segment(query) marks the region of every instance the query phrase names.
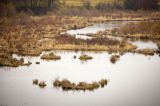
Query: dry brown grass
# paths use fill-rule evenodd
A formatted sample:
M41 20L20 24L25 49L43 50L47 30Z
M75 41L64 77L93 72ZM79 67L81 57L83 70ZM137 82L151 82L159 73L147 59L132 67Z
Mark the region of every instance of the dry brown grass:
M86 55L82 55L78 58L81 60L85 60L84 61L93 59L93 57Z
M120 42L117 40L115 40L107 38L103 38L97 37L99 38L86 39L88 40L80 39L81 38L76 39L74 36L68 35L62 35L55 37L55 38L58 44L71 44L80 45L84 44L89 45L104 45L105 46L110 45L108 46L118 45Z
M53 86L56 87L61 87L64 91L73 90L79 90L77 91L81 90L85 91L86 90L92 91L99 88L100 86L103 87L106 85L107 85L108 81L109 80L103 79L99 80L101 81L95 82L95 81L91 83L83 82L79 82L78 84L71 82L70 81L65 79L61 81L57 79L53 82Z
M113 30L113 32L117 32L121 34L119 35L123 35L123 37L135 38L140 39L160 39L160 29L159 31L160 27L160 21L155 21L153 22L149 21L145 21L147 22L143 22L128 24L123 27L122 28Z
M61 57L54 54L54 53L51 53L47 54L43 54L41 57L41 59L50 60L60 60L61 58Z

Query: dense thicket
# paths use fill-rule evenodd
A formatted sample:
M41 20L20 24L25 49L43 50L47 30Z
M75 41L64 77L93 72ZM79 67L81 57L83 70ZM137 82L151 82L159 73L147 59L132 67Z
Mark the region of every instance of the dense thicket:
M0 3L3 4L10 4L10 3L15 5L13 6L15 6L17 10L28 10L29 9L34 11L38 11L39 9L39 11L48 10L52 8L53 9L54 9L58 8L59 0L0 0Z
M0 16L11 16L15 14L16 14L17 10L20 11L27 11L40 14L46 13L51 10L59 9L63 9L60 7L66 6L65 11L74 11L74 9L77 10L85 12L85 10L89 10L93 9L98 10L102 12L103 11L121 10L124 9L139 10L149 10L158 9L158 1L160 0L112 0L112 2L101 2L95 5L95 7L91 6L92 2L91 0L84 0L83 5L80 7L67 7L67 5L63 5L61 1L63 0L0 0Z
M136 10L141 9L145 10L158 9L158 0L124 0L124 5L125 9L132 9Z

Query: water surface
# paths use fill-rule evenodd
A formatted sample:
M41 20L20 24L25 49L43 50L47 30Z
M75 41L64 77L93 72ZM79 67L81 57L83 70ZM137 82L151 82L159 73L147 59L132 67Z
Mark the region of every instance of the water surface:
M157 55L151 56L145 56L137 54L128 53L121 56L119 61L115 64L110 63L110 57L111 55L106 52L97 52L99 53L91 52L85 52L57 51L53 51L58 55L60 55L62 59L57 61L45 61L40 59L40 57L25 57L26 61L30 60L33 64L28 67L25 66L16 68L12 68L0 67L0 104L10 106L80 106L84 105L91 106L98 106L96 105L105 106L141 106L159 106L160 104L159 97L160 99L160 91L159 93L160 85L160 59ZM88 91L85 92L81 91L71 91L65 92L60 89L57 89L52 86L53 80L56 78L66 78L74 82L85 81L90 82L99 80L103 78L111 80L105 88L101 88L96 90L92 92ZM32 80L36 78L47 82L47 87L43 89L39 88L38 86L32 85ZM80 61L78 58L74 60L73 56L75 55L78 57L82 54L87 54L94 57L93 59L88 61ZM40 65L35 64L36 61L40 61ZM20 58L20 57L16 55L14 56Z

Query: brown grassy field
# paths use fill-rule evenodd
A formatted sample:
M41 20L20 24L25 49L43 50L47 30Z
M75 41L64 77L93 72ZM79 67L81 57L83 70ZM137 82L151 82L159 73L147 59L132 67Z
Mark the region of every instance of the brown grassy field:
M93 7L97 5L99 3L107 3L111 4L115 1L118 1L116 0L60 0L61 3L63 4L63 3L68 6L83 6L84 3L88 1L90 2ZM119 2L124 0L118 0Z

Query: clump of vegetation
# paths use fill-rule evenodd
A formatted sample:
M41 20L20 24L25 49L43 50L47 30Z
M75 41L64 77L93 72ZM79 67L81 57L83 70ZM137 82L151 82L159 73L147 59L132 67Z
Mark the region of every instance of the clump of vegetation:
M62 89L66 91L71 90L81 90L85 91L86 90L90 90L91 91L99 88L100 86L103 87L106 85L107 85L108 81L109 80L103 79L98 82L87 83L85 82L79 82L78 84L70 82L71 81L64 79L66 80L59 81L61 80L56 80L53 82L53 86L57 87L61 87Z
M41 63L37 61L36 64L40 64Z
M93 58L93 57L86 55L82 55L78 58L81 60L85 60L83 61L88 60L94 59Z
M145 55L149 55L153 56L155 52L155 50L153 49L137 49L132 52L137 53Z
M38 79L34 79L33 82L33 84L38 85L38 81L39 83Z
M112 55L110 59L110 60L112 63L116 63L116 61L121 57L118 55Z
M24 59L22 58L19 60L15 58L14 58L9 54L4 53L0 53L0 66L16 67L21 66L22 66L24 62Z
M74 54L73 58L76 59L77 58Z
M44 81L40 81L42 82L38 82L40 83L38 84L40 88L43 88L47 86L47 85Z
M70 90L75 88L75 84L70 82L71 81L66 80L62 80L62 84L61 82L62 86L61 84L63 90Z
M105 87L103 86L107 85L108 81L105 79L103 79L99 81L99 84L102 86L100 87Z
M41 59L50 60L60 60L61 58L61 57L56 55L53 53L48 53L50 54L46 54L42 55Z
M62 82L58 80L55 80L53 84L55 87L59 87L62 86Z

